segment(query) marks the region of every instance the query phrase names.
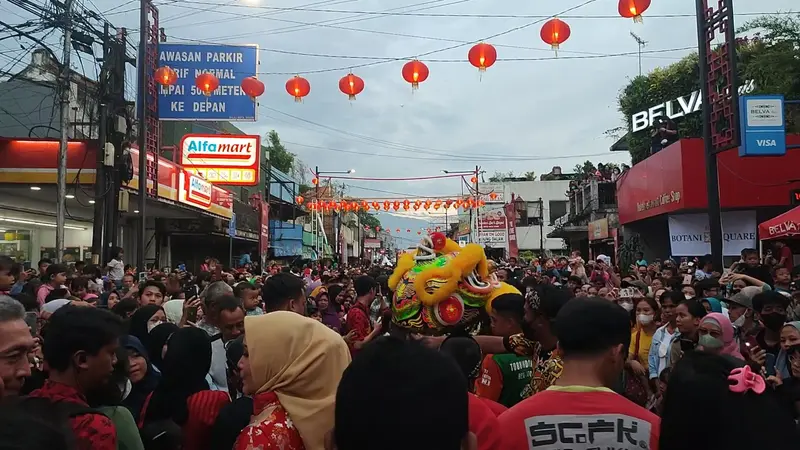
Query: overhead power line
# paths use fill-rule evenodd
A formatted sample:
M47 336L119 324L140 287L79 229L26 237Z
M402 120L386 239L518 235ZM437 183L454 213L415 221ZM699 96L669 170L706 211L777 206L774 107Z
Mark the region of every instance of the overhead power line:
M307 12L341 14L352 14L386 16L400 16L446 18L475 18L498 19L538 19L551 17L547 15L523 14L492 14L470 13L434 13L348 10L324 8L309 8L301 6L295 7L283 7L260 5L249 5L235 4L233 5L224 5L234 8L249 10L265 10L289 12ZM591 15L571 14L559 15L559 18L584 20L582 19L630 20L617 14L597 14ZM697 18L695 13L682 13L680 14L645 14L646 19ZM181 0L182 5L207 5L222 6L218 3L196 0ZM767 14L796 14L792 12L762 13L756 12L735 13L736 16L757 16ZM251 14L239 14L240 17L256 17ZM235 13L223 12L228 15Z

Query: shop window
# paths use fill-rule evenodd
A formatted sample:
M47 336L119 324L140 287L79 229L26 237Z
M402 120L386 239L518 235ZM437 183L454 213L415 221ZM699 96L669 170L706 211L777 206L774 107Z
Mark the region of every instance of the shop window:
M550 200L549 203L549 225L553 225L557 219L567 214L567 209L568 201L564 200Z
M31 261L31 234L30 230L13 230L7 229L5 230L0 230L0 255L7 256L21 263Z

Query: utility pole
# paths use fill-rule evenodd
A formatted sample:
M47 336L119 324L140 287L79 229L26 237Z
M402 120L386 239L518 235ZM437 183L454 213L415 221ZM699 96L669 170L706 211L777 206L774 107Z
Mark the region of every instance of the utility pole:
M544 257L545 252L544 239L544 212L543 201L542 197L539 197L538 201L540 208L540 218L539 222L540 234L540 245L541 253Z
M644 47L646 46L647 42L645 41L636 34L634 32L630 32L630 34L637 43L638 45L638 58L639 72L639 76L642 76L642 52Z
M64 4L64 12L63 16L64 30L62 64L58 82L60 98L60 139L58 156L57 177L56 233L56 254L58 262L62 264L65 248L66 193L67 167L67 150L69 139L69 126L70 120L69 115L71 82L70 65L72 30L72 8L73 0L66 0Z
M109 39L110 25L105 21L103 36L102 66L98 84L99 90L99 122L98 145L96 157L96 166L94 196L94 206L92 248L92 264L101 264L103 255L104 230L106 226L105 217L105 208L104 195L107 191L106 182L105 160L108 125L108 81L109 77L108 70L112 63L109 59L110 50Z

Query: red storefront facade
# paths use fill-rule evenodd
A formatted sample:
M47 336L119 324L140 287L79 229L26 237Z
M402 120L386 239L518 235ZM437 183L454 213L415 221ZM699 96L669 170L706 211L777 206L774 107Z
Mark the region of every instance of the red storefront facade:
M617 194L620 224L624 225L663 214L682 211L703 210L707 208L706 173L702 139L684 139L637 164L620 177L617 183ZM764 207L790 207L790 192L800 186L800 151L790 151L783 157L739 157L737 148L719 154L718 166L721 205L723 209L748 209ZM787 144L800 144L800 135L788 135Z
M706 185L706 169L702 139L683 139L634 166L620 177L617 183L617 197L620 224L628 230L639 234L659 258L669 251L669 232L666 219L669 215L706 212L708 205ZM733 211L754 210L758 223L789 210L792 191L800 187L800 151L789 150L786 155L778 157L739 157L737 148L718 154L719 189L722 211ZM800 144L800 135L787 135L787 145Z

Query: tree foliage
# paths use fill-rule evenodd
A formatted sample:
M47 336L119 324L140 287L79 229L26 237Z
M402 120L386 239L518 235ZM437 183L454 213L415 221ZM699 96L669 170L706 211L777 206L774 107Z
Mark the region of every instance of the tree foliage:
M359 209L358 214L359 220L362 225L367 226L373 229L376 227L381 226L380 220L373 214Z
M738 30L739 35L747 36L737 40L737 66L739 82L752 79L755 83L755 90L751 94L784 94L787 99L800 99L800 15L790 16L763 16L745 24ZM624 126L606 133L612 136L627 133L626 138L634 165L650 154L650 137L646 129L635 134L630 133L630 119L632 115L664 102L688 95L700 89L698 55L694 53L667 67L655 69L645 76L635 77L621 92L618 99L618 108L623 117ZM680 137L700 137L702 133L702 114L696 113L675 120ZM788 131L800 132L800 111L789 107L786 115Z
M534 181L536 177L535 172L533 171L524 172L517 175L512 171L506 172L496 171L493 175L489 177L489 182L501 182L507 179L513 178L518 179L523 179L526 181Z
M271 130L267 135L268 143L267 149L269 153L270 163L272 167L286 174L292 175L293 173L296 161L296 155L288 151L283 145L278 134L275 130Z

